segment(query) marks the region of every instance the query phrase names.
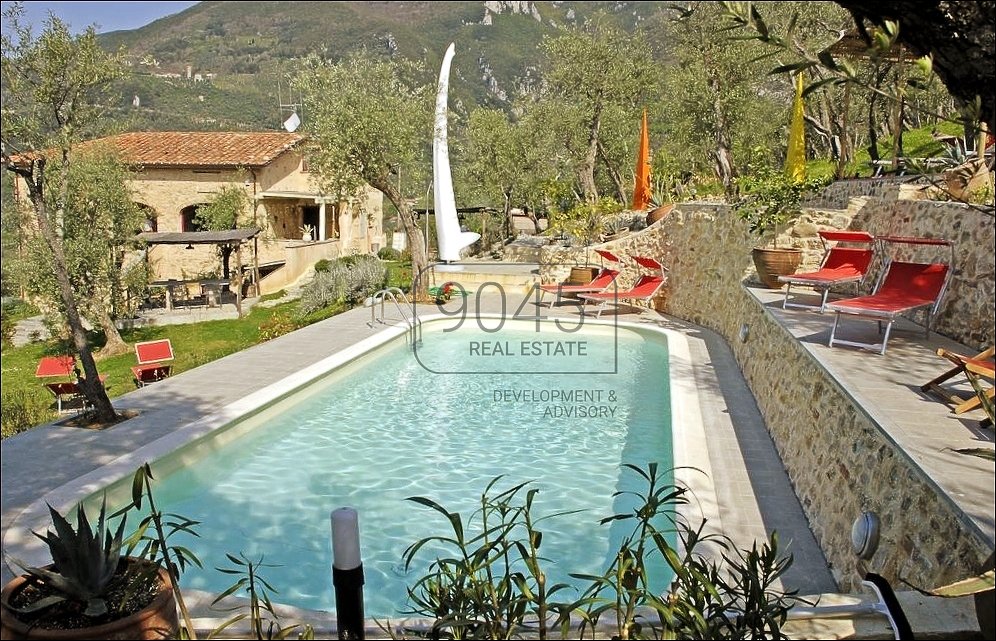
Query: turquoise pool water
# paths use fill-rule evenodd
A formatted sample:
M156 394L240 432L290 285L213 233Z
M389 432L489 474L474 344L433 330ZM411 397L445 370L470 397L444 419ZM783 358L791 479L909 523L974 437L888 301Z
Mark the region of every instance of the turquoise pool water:
M545 522L542 549L550 584L570 580L568 573L601 573L630 525L599 526L599 519L627 508L627 498L612 498L617 490L642 489L632 472L623 472L620 464L658 462L662 469L672 468L668 354L662 334L624 329L587 327L568 336L548 331L541 338L586 343L568 356L566 349L521 347L538 339L533 327L527 324L490 334L471 324L449 333L429 322L417 357L403 340L395 340L211 439L177 454L176 471L158 476L154 486L160 508L202 521L199 539L183 539L201 558L205 568L189 568L182 578L185 587L220 592L234 580L213 568L229 565L224 553L264 556L266 577L278 591L275 601L312 609L333 609L329 512L347 505L359 510L367 616L394 616L405 607L407 590L431 559L428 547L420 553L421 565L405 575L401 555L410 544L427 535L451 533L442 515L404 499L422 495L466 516L476 508L480 493L494 476L507 475L499 489L530 479L540 491L535 503L535 516L573 509L581 511ZM507 341L510 353L485 355L475 341ZM551 374L489 373L439 374L423 367L439 371L550 370Z

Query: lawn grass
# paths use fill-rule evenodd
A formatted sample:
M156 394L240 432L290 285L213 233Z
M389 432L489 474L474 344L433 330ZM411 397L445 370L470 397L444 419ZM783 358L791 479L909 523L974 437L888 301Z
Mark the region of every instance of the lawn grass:
M945 149L943 144L934 139L933 134L934 126L925 126L915 129L904 131L902 135L903 145L903 157L908 158L929 158L943 155ZM854 160L845 170L845 177L872 177L874 170L870 164L871 156L866 146L854 150ZM833 175L836 169L835 160L815 160L807 163L807 170L810 175ZM963 136L964 130L960 124L944 121L940 121L935 128L939 133L958 136ZM877 147L879 158L887 160L892 158L893 139L891 135L878 140Z
M179 373L250 347L282 333L322 320L342 311L344 306L329 307L304 317L297 315L297 301L269 307L254 307L244 318L123 330L121 336L128 344L157 339L170 339L174 349L173 373ZM43 356L66 352L57 340L16 347L4 346L2 356L2 420L4 437L56 418L53 397L34 375L38 360ZM107 375L106 385L109 398L113 398L134 390L135 386L130 367L136 364L134 352L125 353L97 361L98 372ZM102 346L103 334L92 334L94 347Z

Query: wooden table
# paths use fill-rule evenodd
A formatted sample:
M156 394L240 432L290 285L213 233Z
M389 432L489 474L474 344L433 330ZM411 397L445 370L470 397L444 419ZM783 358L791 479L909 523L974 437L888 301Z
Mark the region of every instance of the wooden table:
M230 280L220 279L197 280L199 284L209 307L216 307L220 306L222 290L230 284Z
M153 281L149 283L149 288L163 288L165 292L166 306L167 311L171 311L175 308L174 293L174 288L181 287L185 287L189 284L194 284L198 285L207 302L208 306L217 308L220 304L222 290L230 284L230 281L226 279L194 279L192 280L173 280Z

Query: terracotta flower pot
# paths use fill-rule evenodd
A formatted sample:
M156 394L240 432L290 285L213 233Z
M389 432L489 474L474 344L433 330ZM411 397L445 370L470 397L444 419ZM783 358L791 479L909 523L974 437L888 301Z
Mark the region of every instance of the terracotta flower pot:
M752 255L759 279L764 286L773 289L780 289L782 285L778 280L778 276L794 274L802 259L802 250L785 248L753 248Z
M648 212L646 219L647 226L653 225L655 223L668 215L674 208L674 203L669 203L660 206Z
M566 284L573 285L588 284L599 271L597 267L572 267L570 275Z
M18 619L18 615L10 606L11 599L27 585L26 576L18 576L7 583L0 594L0 608L2 612L0 623L0 638L5 640L38 639L60 640L91 639L125 640L132 639L145 640L177 638L179 627L174 595L170 587L169 577L165 570L159 569L159 577L162 588L150 604L140 611L124 618L104 624L82 628L56 629L43 628L27 624ZM129 558L133 562L147 563L147 561Z

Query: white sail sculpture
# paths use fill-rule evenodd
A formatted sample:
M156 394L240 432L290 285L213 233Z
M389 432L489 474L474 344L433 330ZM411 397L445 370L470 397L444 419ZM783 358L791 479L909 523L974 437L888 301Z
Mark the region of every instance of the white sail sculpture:
M461 231L457 215L448 152L447 130L448 108L448 83L451 61L456 49L452 42L445 53L440 72L436 102L433 137L433 176L434 210L439 258L443 262L459 261L461 249L472 244L481 236L477 233Z

